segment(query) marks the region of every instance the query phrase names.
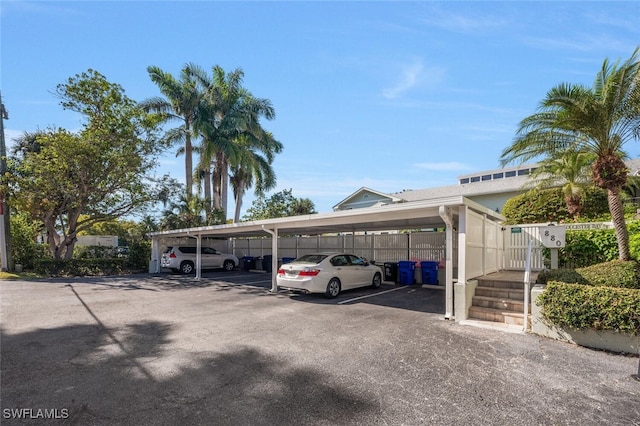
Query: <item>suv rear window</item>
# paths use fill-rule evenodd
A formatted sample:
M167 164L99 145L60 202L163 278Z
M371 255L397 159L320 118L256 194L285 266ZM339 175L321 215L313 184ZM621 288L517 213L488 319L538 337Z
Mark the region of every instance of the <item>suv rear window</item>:
M179 247L180 252L187 254L195 254L196 252L196 247Z

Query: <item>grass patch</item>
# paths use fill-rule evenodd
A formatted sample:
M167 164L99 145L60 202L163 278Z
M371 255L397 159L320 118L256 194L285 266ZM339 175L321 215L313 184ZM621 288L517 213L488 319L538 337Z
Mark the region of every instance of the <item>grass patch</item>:
M11 280L15 279L26 280L31 279L40 278L42 277L32 272L15 273L13 272L0 271L0 280Z

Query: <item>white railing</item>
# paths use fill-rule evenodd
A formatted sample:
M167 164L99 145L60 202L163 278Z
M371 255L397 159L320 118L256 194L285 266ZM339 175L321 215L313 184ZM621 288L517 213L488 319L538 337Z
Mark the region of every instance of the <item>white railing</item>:
M544 248L541 242L541 236L539 231L539 227L546 227L549 223L542 223L538 224L515 225L503 227L505 253L504 258L505 260L504 269L509 270L525 270L529 239L532 241L531 252L530 267L532 271L539 271L545 268L543 253ZM577 230L600 229L606 229L614 227L611 222L594 222L592 223L578 223L562 224L567 231Z

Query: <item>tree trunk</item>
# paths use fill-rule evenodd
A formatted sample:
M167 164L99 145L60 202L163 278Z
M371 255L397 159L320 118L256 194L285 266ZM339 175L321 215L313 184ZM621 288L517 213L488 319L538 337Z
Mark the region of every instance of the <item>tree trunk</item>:
M243 189L239 189L244 187L244 183L243 181L239 181L238 186L237 193L235 197L234 223L238 223L240 219L240 214L242 205L243 193Z
M221 181L221 170L220 161L216 159L216 164L215 164L212 178L213 182L213 206L214 210L221 210L221 187L220 189Z
M187 196L190 197L193 193L193 172L192 155L193 149L191 141L191 132L190 127L187 123L185 126L186 135L185 136L185 164L186 180L186 184Z
M617 239L619 252L619 260L627 261L631 259L629 245L629 236L624 217L624 212L620 195L620 190L607 189L608 203Z
M228 166L225 158L225 166L222 170L221 194L221 205L223 214L224 222L226 223L227 214L228 210L228 195L229 179Z
M60 236L57 231L55 227L55 218L52 216L48 216L44 218L43 222L46 230L47 242L51 254L54 259L62 259L62 254L60 251Z
M222 212L222 216L223 222L226 222L226 199L223 199L226 195L228 184L228 163L226 157L221 153L216 153L216 160L214 170L214 189L213 199L214 201L214 210Z
M573 195L565 195L564 201L567 207L568 212L573 218L580 216L582 208L582 197Z
M69 261L72 257L75 245L77 238L75 234L74 233L73 237L69 236L63 241L64 247L64 259Z
M206 211L205 211L207 222L210 223L211 214L212 210L212 190L211 186L212 176L211 171L209 166L203 173L204 187L204 195L205 205Z

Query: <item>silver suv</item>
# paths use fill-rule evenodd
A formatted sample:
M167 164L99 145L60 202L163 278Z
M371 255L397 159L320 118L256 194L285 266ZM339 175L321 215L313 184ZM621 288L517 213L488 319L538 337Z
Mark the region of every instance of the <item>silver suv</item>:
M197 248L193 246L180 246L178 247L168 247L166 251L162 254L161 265L164 268L168 268L175 272L180 272L184 274L194 273L196 260L196 252ZM227 271L231 271L240 264L237 257L231 254L224 254L211 247L201 247L201 265L202 269L207 269L222 268Z

